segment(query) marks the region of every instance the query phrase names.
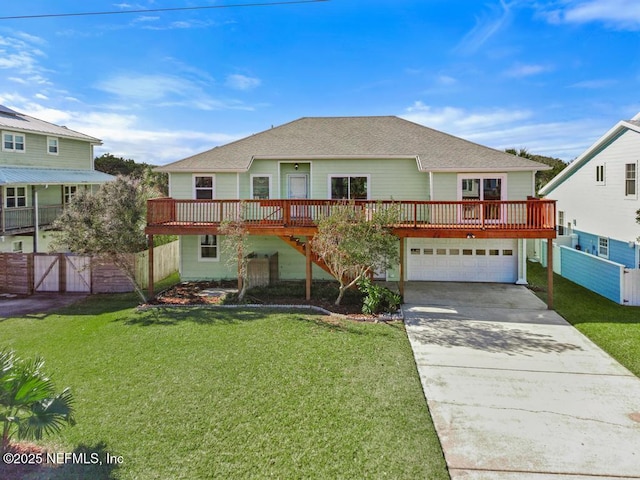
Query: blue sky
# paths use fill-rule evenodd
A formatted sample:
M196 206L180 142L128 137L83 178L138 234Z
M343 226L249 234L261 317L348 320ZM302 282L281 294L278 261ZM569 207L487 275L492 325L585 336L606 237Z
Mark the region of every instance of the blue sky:
M25 113L101 138L105 144L96 150L155 164L164 164L304 116L396 115L495 148L526 148L531 152L572 160L621 119L629 119L640 111L640 2L636 0L512 0L333 0L300 4L105 15L0 20L0 103ZM0 16L8 16L267 3L274 0L142 0L136 1L26 0L4 3Z

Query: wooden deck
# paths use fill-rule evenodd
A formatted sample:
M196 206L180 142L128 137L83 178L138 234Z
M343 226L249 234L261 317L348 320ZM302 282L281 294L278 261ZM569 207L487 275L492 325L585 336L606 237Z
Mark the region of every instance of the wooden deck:
M178 200L170 198L149 200L146 233L151 235L160 234L192 235L205 234L216 234L222 220L242 217L252 235L291 235L312 236L317 230L317 220L329 214L337 206L349 205L369 217L378 209L389 208L393 205L400 209L400 221L391 226L398 237L453 238L555 238L555 201L537 199L522 201L459 201L455 202L417 201L354 201L282 199L274 200Z

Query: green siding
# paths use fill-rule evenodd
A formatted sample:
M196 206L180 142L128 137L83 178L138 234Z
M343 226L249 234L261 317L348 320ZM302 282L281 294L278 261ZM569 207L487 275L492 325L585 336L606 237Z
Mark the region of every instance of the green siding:
M40 206L51 205L59 205L63 203L63 186L49 186L47 189L43 186L37 186L38 199L38 203Z
M237 175L234 171L233 173L199 173L195 174L189 173L170 173L171 197L177 199L194 199L194 176L200 175L205 176L215 176L215 184L214 197L218 199L237 199Z
M198 261L199 236L180 236L181 279L186 281L193 280L216 279L232 279L237 277L237 269L233 266L227 264L224 252L219 252L219 261ZM296 279L304 279L306 275L305 256L276 237L264 236L252 236L249 240L249 250L259 255L270 254L278 251L279 275L281 280ZM313 279L331 279L332 277L317 266L313 264ZM219 238L219 246L222 238Z
M458 177L457 173L433 173L433 194L431 200L436 201L458 201L458 191L457 187Z
M535 194L533 190L533 178L534 172L527 171L525 172L509 172L507 180L507 200L517 201L518 200L526 200L527 196L531 196Z
M312 164L312 182L311 189L313 198L325 199L330 197L329 186L329 175L369 175L370 181L368 186L370 198L384 200L427 200L429 196L429 174L418 172L415 159L361 159L349 160L315 160Z
M238 199L238 176L235 172L233 173L222 173L216 174L216 185L215 194L216 198L221 199Z
M252 175L260 174L271 175L272 181L271 198L288 198L288 175L297 174L307 174L309 178L309 198L325 199L330 197L329 188L329 175L369 175L370 181L368 186L370 199L395 200L429 200L429 174L418 172L416 162L412 159L399 159L389 160L381 159L335 160L298 161L255 160L248 172L239 174L239 178L233 173L216 173L216 198L222 199L237 198L237 188L239 184L240 198L249 198L251 190L250 184ZM170 177L172 198L187 199L193 198L193 173L171 173ZM297 162L298 170L294 169Z
M8 152L0 149L0 165L27 166L45 168L80 169L92 169L92 145L88 142L57 137L59 142L59 155L51 155L47 153L47 135L26 134L25 140L26 144L24 153L14 152ZM12 131L4 129L3 133Z

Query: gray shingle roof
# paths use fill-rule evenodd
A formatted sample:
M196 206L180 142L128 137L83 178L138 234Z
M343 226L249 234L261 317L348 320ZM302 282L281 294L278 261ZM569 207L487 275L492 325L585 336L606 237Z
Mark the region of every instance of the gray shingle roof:
M305 117L291 122L158 168L157 170L171 172L226 171L248 171L253 159L268 157L287 159L330 158L416 158L421 171L449 170L454 171L487 170L545 170L549 168L545 165L490 148L393 116L378 116L374 117Z
M87 141L94 143L101 144L100 140L85 134L71 130L63 126L59 126L21 113L16 112L6 107L0 105L0 129L24 132L29 132Z

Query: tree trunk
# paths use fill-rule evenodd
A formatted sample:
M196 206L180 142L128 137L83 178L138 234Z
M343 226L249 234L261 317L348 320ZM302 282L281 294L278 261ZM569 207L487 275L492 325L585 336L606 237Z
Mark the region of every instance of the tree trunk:
M341 301L347 288L348 287L341 284L339 288L339 294L334 304L334 305L339 306L341 303Z

